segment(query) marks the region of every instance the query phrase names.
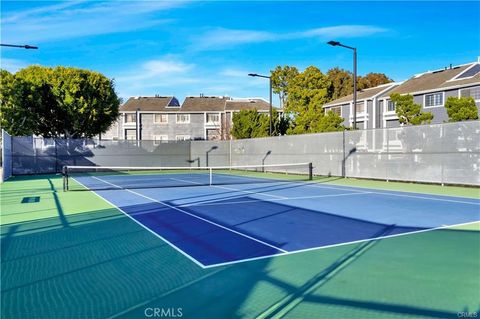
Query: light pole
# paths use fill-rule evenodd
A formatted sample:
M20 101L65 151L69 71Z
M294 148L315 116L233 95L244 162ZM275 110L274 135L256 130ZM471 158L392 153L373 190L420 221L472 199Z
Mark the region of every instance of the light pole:
M355 131L356 127L356 116L357 110L356 106L357 96L357 49L340 43L341 42L335 41L330 41L326 43L333 46L340 46L349 49L353 50L353 128Z
M38 47L36 46L24 45L20 45L4 44L0 44L0 46L9 47L19 48L30 49L38 49Z
M258 77L265 78L269 79L269 136L272 136L273 130L273 117L272 98L272 80L271 76L261 75L253 73L249 73L248 76L254 77Z

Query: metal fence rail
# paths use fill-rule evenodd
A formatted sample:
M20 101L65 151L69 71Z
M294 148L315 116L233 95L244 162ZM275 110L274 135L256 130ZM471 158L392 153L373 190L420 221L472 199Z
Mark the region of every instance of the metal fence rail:
M89 139L47 139L28 137L12 137L12 160L13 174L28 174L60 172L63 165L140 166L199 166L253 165L312 162L314 175L336 176L450 184L480 185L480 121L463 122L393 128L272 137L253 139L222 141L119 141L101 141Z

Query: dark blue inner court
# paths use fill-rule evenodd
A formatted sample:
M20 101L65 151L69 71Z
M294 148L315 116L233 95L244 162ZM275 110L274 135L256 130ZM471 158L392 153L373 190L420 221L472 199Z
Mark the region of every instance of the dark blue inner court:
M171 174L160 178L167 184L162 187L148 187L148 182L155 186L159 181L153 176L118 175L78 177L74 179L89 189L96 189L97 194L120 209L127 215L201 266L205 267L266 257L395 235L472 222L480 220L480 201L474 199L327 185L303 182L282 182L251 178L248 184L246 177L216 176L217 185L197 186L209 177L205 175ZM187 183L182 187L168 187L179 180ZM232 183L241 179L242 183Z

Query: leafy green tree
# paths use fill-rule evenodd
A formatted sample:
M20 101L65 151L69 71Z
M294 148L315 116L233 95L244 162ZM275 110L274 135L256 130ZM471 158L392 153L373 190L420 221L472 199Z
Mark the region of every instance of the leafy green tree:
M1 125L9 132L16 135L33 134L49 137L91 137L106 131L118 117L119 99L115 93L113 81L99 73L75 68L30 66L12 75L6 71L2 71L2 77L0 89L0 98L2 102L2 108L0 112Z
M278 94L281 102L281 107L285 107L287 102L288 92L288 88L291 81L300 73L296 67L285 66L281 67L282 66L276 66L275 70L271 71L271 76L273 93Z
M471 97L464 97L458 98L452 97L448 97L446 101L445 106L450 122L454 122L478 119L478 109L475 103L475 100Z
M299 134L317 132L316 129L319 125L318 122L323 118L324 114L323 105L332 99L329 93L329 88L331 84L327 76L322 73L318 68L311 66L296 76L290 84L289 89L288 102L284 110L292 120L292 124L287 133L290 134Z
M317 122L315 127L313 128L317 132L326 132L341 131L345 129L345 128L342 123L343 123L344 119L334 112L330 110Z
M369 73L364 76L360 76L358 79L358 89L361 89L360 90L378 86L384 84L390 83L394 81L393 80L387 77L385 74L381 73Z
M269 136L269 114L261 113L254 109L252 110L242 110L239 112L233 114L233 126L231 132L232 136L237 139L264 137ZM288 119L282 116L274 109L272 113L273 115L273 130L272 135L281 135L285 134L288 127Z
M395 93L390 96L391 101L395 103L396 107L395 108L400 123L408 125L417 125L421 124L430 123L433 118L433 114L429 112L421 112L421 105L414 103L413 96L411 95L402 95Z
M330 93L332 100L338 99L339 98L353 93L353 77L352 73L340 68L336 67L331 69L327 72L327 76L331 83L330 89Z

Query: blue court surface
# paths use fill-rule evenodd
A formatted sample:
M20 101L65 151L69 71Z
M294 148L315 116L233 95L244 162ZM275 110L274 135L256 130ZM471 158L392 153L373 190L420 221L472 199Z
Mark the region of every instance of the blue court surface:
M81 176L74 179L113 205L152 233L165 241L201 267L206 268L345 244L430 230L455 225L470 223L480 220L480 201L476 199L379 190L373 189L326 185L313 182L288 182L249 177L227 176L216 176L215 186L201 186L209 175L195 174L169 174L168 176L128 175ZM185 184L176 188L179 181ZM160 181L164 186L157 188Z

